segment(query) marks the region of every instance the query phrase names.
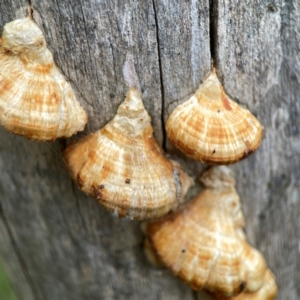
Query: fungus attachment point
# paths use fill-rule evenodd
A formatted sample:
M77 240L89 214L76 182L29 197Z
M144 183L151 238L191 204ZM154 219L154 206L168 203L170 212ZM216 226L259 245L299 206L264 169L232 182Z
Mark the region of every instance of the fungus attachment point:
M182 201L186 191L194 181L184 173L177 164L171 162L164 157L160 148L153 137L153 131L150 118L143 104L140 93L136 88L130 88L125 100L119 107L116 116L103 129L80 140L66 149L64 153L65 162L73 178L80 178L79 187L88 194L98 199L99 203L115 214L121 217L125 216L133 219L140 220L159 217L165 214ZM101 184L105 186L100 192L94 188ZM178 174L175 181L174 173ZM180 179L180 184L176 181Z
M185 154L193 159L204 163L222 165L231 164L239 161L245 158L252 153L259 147L262 136L263 128L259 122L248 110L241 107L229 98L224 91L222 86L219 81L215 72L211 72L192 97L188 100L176 108L171 114L166 125L167 134L172 143L177 147Z
M244 289L248 292L255 292L262 286L266 269L266 265L263 256L246 242L243 233L244 220L240 204L239 197L234 188L234 180L229 178L231 173L229 169L223 166L210 169L204 175L204 182L206 186L202 193L197 196L193 200L176 212L168 215L162 219L148 222L145 229L149 241L151 245L148 249L152 249L163 264L167 266L171 271L194 289L198 290L203 288L218 295L229 297L237 295Z
M40 141L52 141L60 137L69 137L75 133L83 130L87 120L87 115L76 99L74 94L70 86L60 73L54 63L52 55L46 46L46 42L41 31L35 23L29 18L26 18L13 21L5 25L0 45L0 124L10 131L16 134Z

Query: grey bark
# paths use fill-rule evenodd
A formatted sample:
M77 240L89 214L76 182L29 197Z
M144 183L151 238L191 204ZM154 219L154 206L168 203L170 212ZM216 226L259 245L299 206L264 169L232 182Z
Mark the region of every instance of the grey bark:
M204 166L184 158L165 138L164 124L172 110L195 90L210 68L212 58L225 90L233 99L249 108L261 121L265 127L264 138L258 151L246 160L233 166L247 224L246 230L249 241L264 254L269 266L276 275L279 288L278 299L300 299L300 264L299 244L300 230L299 214L300 142L300 4L298 0L251 1L225 0L153 1L121 1L87 0L75 1L33 0L29 3L22 0L1 0L0 5L0 32L5 23L25 16L28 5L32 6L34 19L41 28L58 66L72 85L81 103L89 114L89 122L86 131L76 137L98 130L113 117L119 104L123 101L127 88L121 71L128 54L134 57L136 70L140 80L145 105L151 115L156 138L167 151L180 157L194 176L198 175ZM33 142L9 133L0 127L0 253L19 299L119 299L203 299L170 274L167 270L152 267L143 256L141 245L143 238L139 223L112 217L92 199L80 192L65 170L60 151L64 147L65 141L44 144Z

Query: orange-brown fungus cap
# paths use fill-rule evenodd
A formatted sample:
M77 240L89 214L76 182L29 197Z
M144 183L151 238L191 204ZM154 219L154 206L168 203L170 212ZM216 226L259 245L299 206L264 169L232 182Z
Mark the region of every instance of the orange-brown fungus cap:
M160 220L149 222L146 227L147 237L160 260L174 273L194 289L198 290L204 288L219 295L228 296L237 295L245 289L256 292L262 285L266 266L262 255L245 241L238 232L243 225L243 216L240 209L239 197L231 183L228 187L228 171L226 175L222 174L223 179L227 177L225 185L220 185L220 177L218 185L207 188L184 207ZM220 170L211 177L224 173ZM206 172L214 172L210 170Z
M276 296L278 291L278 288L276 284L275 278L272 272L268 269L265 273L264 282L260 289L256 292L254 293L244 292L237 296L228 298L229 297L221 297L215 296L214 299L217 300L271 300L275 299Z
M231 164L239 161L245 158L256 150L260 144L263 128L259 122L248 110L241 107L227 96L215 72L212 72L189 100L178 106L171 114L166 125L168 136L172 143L188 156L193 159L204 163L222 165Z
M35 23L28 18L13 21L5 25L0 46L0 124L10 131L16 134L40 141L52 141L60 137L69 137L75 133L83 130L87 120L87 115L76 99L74 94L70 86L60 73L54 63L52 55L47 48L45 40L41 31Z
M143 104L140 93L136 89L131 88L124 102L120 105L116 116L101 130L84 138L66 149L64 153L64 158L71 175L75 179L82 190L91 196L97 198L99 202L116 215L121 217L126 216L133 219L139 220L159 217L165 214L182 200L186 191L193 181L175 164L166 159L163 155L153 136L153 131L150 118Z

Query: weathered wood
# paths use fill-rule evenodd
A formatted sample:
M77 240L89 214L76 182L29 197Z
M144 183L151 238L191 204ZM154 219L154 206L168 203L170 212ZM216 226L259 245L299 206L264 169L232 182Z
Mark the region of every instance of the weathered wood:
M145 105L151 115L157 140L162 144L162 126L160 117L162 108L160 74L158 60L158 53L155 15L152 1L33 1L34 16L39 22L44 31L46 39L58 65L79 94L84 107L91 117L87 127L87 132L95 131L105 125L115 114L118 106L124 99L127 89L123 76L123 67L127 55L132 55L135 61L137 73L140 80Z
M211 63L209 29L209 0L200 1L193 0L184 2L180 1L155 1L155 8L158 31L159 55L160 61L164 106L164 119L166 120L175 107L183 102L185 97L195 91L206 74L210 71Z
M83 195L72 182L62 163L59 143L49 144L38 144L12 135L1 128L1 138L6 141L1 146L1 171L9 177L2 176L1 187L1 217L7 220L3 230L15 241L15 248L11 252L18 251L23 264L27 271L25 277L34 299L166 299L193 298L191 290L172 276L168 271L155 269L148 264L143 255L141 245L143 238L138 223L113 218L93 200ZM127 54L133 54L142 89L144 102L152 117L156 136L162 145L162 96L155 13L152 1L96 2L64 2L33 1L33 14L37 23L41 26L57 64L78 93L79 99L89 114L90 120L87 132L98 129L113 117L119 104L123 101L126 91L122 70ZM12 265L13 256L7 251L11 241L3 238L1 253L20 299L30 299L29 295L24 293L24 287L17 282ZM16 149L12 159L7 160L11 149ZM1 24L13 19L15 15L5 19ZM178 11L177 21L178 25L182 16ZM184 17L189 22L188 10Z
M223 80L225 90L235 99L239 102L246 105L261 121L265 129L262 144L259 150L248 159L234 166L238 187L247 221L247 235L251 243L257 247L264 255L270 267L276 275L279 287L279 294L277 299L300 299L299 281L300 277L299 260L300 256L298 244L300 239L299 223L300 205L300 103L300 54L299 50L300 34L300 2L279 0L273 1L253 1L219 0L214 11L218 21L215 30L215 59L218 72Z
M278 299L300 299L300 291L297 284L300 280L298 243L299 233L300 124L299 112L300 108L300 4L298 0L252 1L225 0L209 1L190 0L186 1L142 1L68 0L62 1L32 0L33 17L43 31L58 66L72 85L80 101L89 114L89 124L84 134L97 130L113 117L126 92L122 69L127 55L133 55L143 94L144 103L152 117L155 134L160 144L164 144L164 123L174 108L193 92L209 70L211 55L226 91L230 96L248 107L262 122L265 128L265 136L260 149L246 160L233 166L247 222L247 235L252 244L264 253L269 266L275 273L280 289ZM196 299L196 294L166 271L149 266L140 248L143 238L138 223L112 217L92 199L82 194L65 171L60 152L64 142L40 144L12 135L0 127L0 253L19 299ZM0 33L6 22L25 16L29 2L20 0L1 0L0 5ZM188 169L198 175L203 165L186 160ZM167 142L167 150L173 152L172 146Z

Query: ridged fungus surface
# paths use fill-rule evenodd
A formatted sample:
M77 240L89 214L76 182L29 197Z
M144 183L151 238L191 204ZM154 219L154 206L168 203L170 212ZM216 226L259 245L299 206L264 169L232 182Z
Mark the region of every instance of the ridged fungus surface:
M215 296L214 299L217 300L271 300L275 299L276 295L277 295L278 289L276 282L275 277L272 272L268 269L265 273L264 281L262 286L257 292L253 293L244 292L237 296L228 298L229 297L219 297Z
M168 215L162 219L149 222L146 226L146 232L149 243L147 250L151 252L151 246L155 252L155 256L175 274L194 289L205 289L216 294L228 297L237 295L244 290L255 292L262 286L266 269L265 261L262 255L248 244L241 233L244 220L240 205L239 197L234 188L234 180L229 178L228 168L222 167L216 171L216 168L211 169L204 174L205 180L209 179L210 184L203 191L184 207L177 211ZM211 181L214 177L218 179L216 185ZM225 185L221 184L221 178L225 178Z
M211 72L204 82L199 87L189 100L178 106L171 114L167 121L166 128L168 136L172 143L185 154L194 160L209 164L226 165L237 162L245 158L252 153L259 147L262 136L263 128L260 123L248 110L241 107L227 96L215 72Z
M69 137L75 133L83 130L87 121L87 115L76 99L74 94L70 86L63 77L54 63L52 55L46 46L45 40L41 31L35 23L29 18L15 20L5 25L0 45L0 124L10 131L16 134L40 141L52 141L60 137Z
M137 89L131 87L124 102L119 106L116 116L101 130L82 139L67 148L64 153L64 157L68 170L82 191L95 198L103 205L114 214L120 217L126 216L132 219L140 220L159 217L165 214L182 201L185 194L193 180L184 173L177 164L166 159L163 155L153 136L153 129L151 125L151 120L143 104L140 93Z

